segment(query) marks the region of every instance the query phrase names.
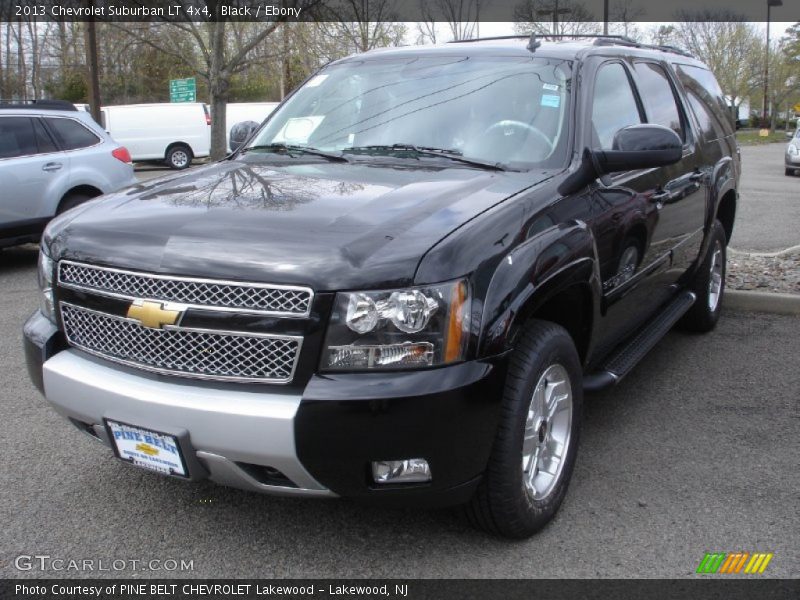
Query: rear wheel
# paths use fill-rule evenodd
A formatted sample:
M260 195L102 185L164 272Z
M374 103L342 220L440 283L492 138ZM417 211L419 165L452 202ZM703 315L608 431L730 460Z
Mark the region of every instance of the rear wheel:
M560 325L532 319L524 328L512 357L503 397L502 415L487 468L474 497L465 508L466 515L474 525L494 534L517 539L528 537L546 525L554 516L565 496L574 465L578 444L583 392L579 357L569 334Z
M166 152L165 161L168 166L173 169L179 170L187 168L191 165L192 157L191 149L187 146L182 144L174 145Z
M712 230L708 250L694 277L693 281L689 289L694 292L697 298L689 311L685 314L680 323L683 329L701 333L713 330L719 318L725 286L726 266L726 250L727 242L724 228L719 220L715 220Z
M785 170L785 175L788 176L794 176L795 172L796 172L795 169L792 169L787 167Z
M79 205L91 199L93 196L83 193L72 193L63 198L60 203L56 214L60 214L78 206Z

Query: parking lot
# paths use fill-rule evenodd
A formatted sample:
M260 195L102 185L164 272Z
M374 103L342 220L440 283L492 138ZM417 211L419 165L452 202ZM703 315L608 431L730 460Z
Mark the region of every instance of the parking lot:
M158 477L117 462L108 449L84 436L55 413L27 380L21 346L21 325L37 305L35 245L0 251L0 404L3 416L0 433L3 468L0 492L0 577L82 576L195 577L511 577L691 577L706 552L774 552L766 577L800 577L800 496L800 442L798 438L800 373L797 368L800 318L725 311L716 332L702 337L672 331L618 388L588 398L578 463L567 499L555 521L532 540L510 543L476 532L450 511L408 511L376 509L341 500L323 501L274 498L219 487L206 482L194 485ZM22 554L68 559L192 560L193 570L164 572L133 570L88 573L16 570L13 559ZM748 232L758 231L762 223L738 222L734 244ZM755 219L750 197L744 199L739 218ZM800 185L800 179L772 180L766 186ZM779 203L785 192L774 192ZM748 181L757 194L759 184ZM775 167L782 178L782 162Z
M741 200L739 204L737 218L731 245L738 250L762 252L776 252L800 244L800 233L797 226L800 221L800 176L789 177L784 175L784 155L787 144L776 143L741 147L743 172L741 183Z

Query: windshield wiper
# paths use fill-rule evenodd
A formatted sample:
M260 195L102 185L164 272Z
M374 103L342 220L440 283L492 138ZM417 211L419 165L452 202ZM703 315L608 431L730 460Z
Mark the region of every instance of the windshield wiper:
M441 157L454 161L489 170L504 171L507 169L499 163L494 163L465 157L457 150L420 146L404 143L398 143L391 145L370 145L346 148L341 152L346 153L365 153L376 152L399 153L412 153L418 156L426 156Z
M243 149L242 153L254 150L265 150L277 153L285 153L290 155L293 153L307 154L322 157L335 162L349 162L348 159L340 154L331 153L311 147L281 143L268 144L252 146Z

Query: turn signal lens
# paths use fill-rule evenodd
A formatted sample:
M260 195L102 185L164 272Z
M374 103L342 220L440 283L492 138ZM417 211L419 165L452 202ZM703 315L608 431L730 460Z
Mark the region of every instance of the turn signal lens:
M455 283L455 288L451 296L451 301L449 310L448 327L446 345L444 356L444 362L449 363L454 362L461 359L463 355L464 345L466 338L464 334L464 324L466 308L467 291L465 282L461 281Z

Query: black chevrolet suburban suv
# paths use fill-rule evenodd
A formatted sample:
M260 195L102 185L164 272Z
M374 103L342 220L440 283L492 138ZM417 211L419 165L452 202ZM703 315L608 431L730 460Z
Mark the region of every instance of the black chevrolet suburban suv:
M345 497L388 505L461 506L475 525L505 537L527 537L551 520L565 495L577 454L584 392L613 386L676 324L700 333L714 329L723 300L726 254L736 210L740 162L728 109L713 75L702 63L673 48L645 46L623 39L601 37L579 40L495 39L368 52L331 63L306 81L225 160L186 173L144 183L71 210L50 224L40 245L41 306L24 328L29 375L56 410L124 461L165 475L290 496Z

